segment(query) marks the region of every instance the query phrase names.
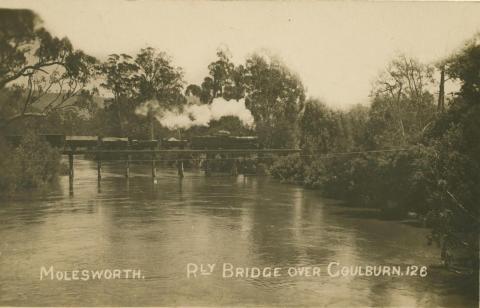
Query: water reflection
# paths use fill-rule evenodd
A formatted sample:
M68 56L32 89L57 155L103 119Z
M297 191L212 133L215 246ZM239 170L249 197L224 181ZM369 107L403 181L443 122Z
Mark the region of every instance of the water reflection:
M352 277L296 277L225 279L217 274L197 279L186 279L186 263L216 263L219 268L224 261L240 266L278 267L319 266L323 268L331 261L349 265L376 264L438 264L438 251L425 246L425 230L397 223L344 215L349 210L320 197L317 192L278 183L267 178L239 176L235 177L216 175L205 177L202 173L186 172L184 179L179 179L175 169L158 169L156 184L151 181L149 166L131 166L131 179L124 178L124 165L107 163L102 167L103 178L98 186L95 162L75 159L74 195L70 195L68 177L64 177L46 194L25 196L18 201L0 202L0 272L0 305L139 305L265 305L400 306L466 306L475 304L475 282L461 285L454 277L437 270L426 278ZM39 267L51 265L59 269L140 268L145 276L145 280L53 281L39 281Z

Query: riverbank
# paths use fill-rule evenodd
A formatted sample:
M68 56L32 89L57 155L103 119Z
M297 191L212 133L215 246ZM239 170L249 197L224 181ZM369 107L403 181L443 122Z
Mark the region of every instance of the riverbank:
M345 157L326 159L307 159L297 156L281 157L274 162L270 169L270 175L284 183L293 183L307 188L321 191L324 195L342 200L353 209L364 209L357 212L366 217L401 222L429 228L428 243L441 247L440 255L445 266L453 271L473 275L478 274L478 222L442 185L442 181L435 182L430 172L425 155L431 150L422 146L418 146L409 152L364 154L357 154L353 157Z

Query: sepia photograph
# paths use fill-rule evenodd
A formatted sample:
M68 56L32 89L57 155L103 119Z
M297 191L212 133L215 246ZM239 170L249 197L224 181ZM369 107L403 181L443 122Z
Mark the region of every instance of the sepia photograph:
M356 1L72 0L0 0L0 307L479 307L480 155L480 3L475 1Z

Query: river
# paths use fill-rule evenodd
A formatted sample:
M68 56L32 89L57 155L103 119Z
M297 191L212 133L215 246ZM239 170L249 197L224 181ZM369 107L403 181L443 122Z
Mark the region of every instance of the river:
M151 183L148 167L134 166L131 179L125 180L122 166L105 163L101 186L97 186L96 165L88 160L76 160L74 190L71 196L68 187L68 177L63 176L48 192L18 195L14 200L0 200L0 305L45 306L75 306L270 305L332 306L340 307L363 306L477 306L478 286L464 282L463 278L439 268L439 250L435 247L426 245L427 230L402 222L380 220L370 215L368 211L346 207L333 200L322 198L318 192L280 183L267 177L215 175L207 178L201 172L186 172L183 180L179 180L174 169L159 169L157 183ZM330 276L326 269L333 261L341 265L398 265L404 268L409 265L427 266L427 276ZM58 271L114 269L136 269L141 271L141 279L58 280L50 276L40 279L41 267ZM275 277L223 277L221 269L224 264L241 267L280 267L282 275ZM302 277L287 274L290 267L320 267L321 276ZM187 266L215 264L215 271L210 275L187 276Z

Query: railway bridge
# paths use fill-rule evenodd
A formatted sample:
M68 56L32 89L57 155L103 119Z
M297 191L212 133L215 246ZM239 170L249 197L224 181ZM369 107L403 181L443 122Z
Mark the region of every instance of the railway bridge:
M62 154L68 156L69 178L70 186L73 186L74 172L74 160L76 155L85 155L96 160L98 182L102 177L102 162L112 160L125 162L125 177L130 178L130 170L133 162L138 161L132 158L140 157L142 162L150 162L151 168L151 176L154 181L157 176L157 163L167 157L170 161L174 161L180 178L184 177L184 162L193 159L202 160L206 176L211 173L211 162L219 156L221 160L231 160L231 175L237 175L239 162L241 158L252 157L261 158L270 155L282 155L301 152L299 149L274 149L258 147L257 137L251 136L242 137L222 136L209 136L193 137L191 141L172 138L164 140L136 140L128 138L89 136L65 136L64 141L58 136L56 142L51 136L49 142L53 145L62 146Z
M58 148L62 154L68 157L68 169L70 188L73 188L75 171L74 162L76 156L83 155L95 160L97 164L97 176L99 183L102 177L102 163L106 161L122 161L125 165L125 177L129 179L132 163L138 161L151 163L151 176L154 181L157 176L157 163L168 157L169 161L174 161L181 179L184 175L184 161L198 159L202 161L206 175L211 174L210 162L220 155L220 160L231 160L231 175L238 175L238 163L242 158L251 157L261 158L273 155L282 155L301 152L301 149L286 149L258 148L258 138L254 136L227 136L223 135L194 137L190 140L181 140L174 138L159 140L137 140L125 137L77 136L67 136L58 134L40 135L52 146ZM23 137L19 136L7 136L7 140L18 145ZM133 159L138 157L142 159Z

